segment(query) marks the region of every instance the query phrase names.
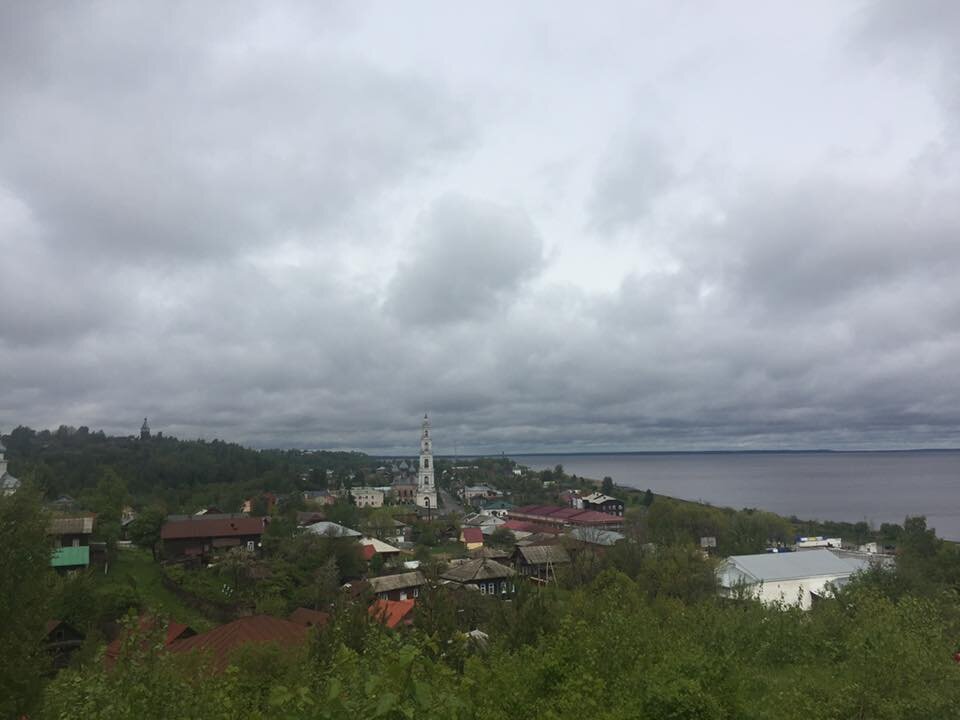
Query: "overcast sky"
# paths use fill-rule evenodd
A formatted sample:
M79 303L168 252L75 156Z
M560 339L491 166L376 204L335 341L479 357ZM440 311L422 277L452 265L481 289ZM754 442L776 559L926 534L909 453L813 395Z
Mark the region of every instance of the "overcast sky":
M147 415L154 429L186 438L217 437L257 446L331 447L414 453L423 411L433 416L437 452L781 448L960 447L960 2L730 2L322 3L24 2L0 5L0 430L68 424L130 435Z

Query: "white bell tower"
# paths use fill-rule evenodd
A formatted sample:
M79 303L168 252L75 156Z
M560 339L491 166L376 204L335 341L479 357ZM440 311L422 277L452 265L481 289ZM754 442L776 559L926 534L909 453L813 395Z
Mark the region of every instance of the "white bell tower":
M433 510L437 508L437 495L434 474L430 422L427 414L425 413L422 425L420 455L420 464L417 483L416 504L417 506Z

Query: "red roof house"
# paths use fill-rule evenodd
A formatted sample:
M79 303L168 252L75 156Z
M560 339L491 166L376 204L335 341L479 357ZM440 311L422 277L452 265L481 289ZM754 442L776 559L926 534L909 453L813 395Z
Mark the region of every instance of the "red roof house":
M330 616L328 613L307 608L301 607L292 612L288 619L294 623L308 627L323 627L329 622Z
M230 657L238 648L252 644L265 645L270 644L285 648L299 647L306 643L310 627L292 621L265 615L258 615L241 618L225 625L220 626L210 631L177 641L168 646L169 651L175 653L186 653L194 651L210 654L216 670L224 670L230 663Z
M369 611L370 615L382 623L388 628L395 628L398 624L410 625L412 622L412 612L415 606L415 599L411 599L396 601L378 599L370 606Z
M196 634L192 628L182 623L172 621L167 624L163 642L165 647L169 647L174 642L178 640L191 637ZM123 643L129 635L129 631L125 630L109 644L105 651L105 662L109 667L119 657ZM159 619L152 616L143 615L139 618L138 629L141 634L146 634L155 627Z
M240 517L210 518L202 516L192 516L187 519L168 521L161 527L161 537L165 554L169 557L198 557L206 555L216 549L242 546L257 548L266 526L266 519L259 517Z

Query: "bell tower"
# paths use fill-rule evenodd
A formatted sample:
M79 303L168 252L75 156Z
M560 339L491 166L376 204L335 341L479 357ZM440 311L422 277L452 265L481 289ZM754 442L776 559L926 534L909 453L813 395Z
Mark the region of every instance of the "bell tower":
M437 495L434 474L432 447L431 426L429 416L425 413L422 424L420 446L420 464L417 482L416 505L425 508L433 510L437 508Z

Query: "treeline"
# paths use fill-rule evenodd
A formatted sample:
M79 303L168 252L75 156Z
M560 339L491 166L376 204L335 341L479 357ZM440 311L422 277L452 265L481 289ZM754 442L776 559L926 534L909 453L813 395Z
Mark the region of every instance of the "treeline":
M161 504L171 511L195 511L198 506L215 505L231 510L252 493L267 489L279 493L326 486L328 469L337 478L360 472L371 462L365 454L353 452L325 452L308 453L296 450L255 450L219 440L180 440L172 436L152 437L147 440L131 437L110 437L100 431L62 426L55 431L33 429L21 426L2 438L13 473L22 479L30 480L40 487L48 499L69 495L82 501L93 493L105 470L111 470L122 479L132 500L138 505Z

